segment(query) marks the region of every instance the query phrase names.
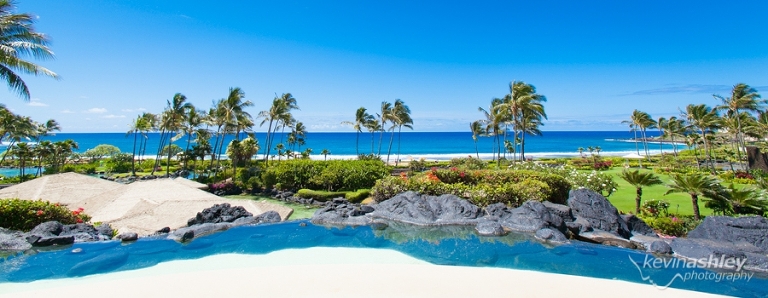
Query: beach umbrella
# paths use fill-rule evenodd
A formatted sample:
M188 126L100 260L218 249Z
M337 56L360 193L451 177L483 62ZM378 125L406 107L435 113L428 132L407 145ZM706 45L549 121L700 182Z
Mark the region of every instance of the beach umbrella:
M631 153L622 157L627 160L627 165L629 159L637 159L639 162L640 167L642 168L642 160L645 159L645 156L639 155L635 153Z

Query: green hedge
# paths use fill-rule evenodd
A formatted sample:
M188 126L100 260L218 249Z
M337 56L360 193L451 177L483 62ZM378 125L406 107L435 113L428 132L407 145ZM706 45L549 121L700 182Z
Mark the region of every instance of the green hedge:
M345 196L345 197L349 202L354 203L359 203L371 196L371 191L368 189L360 189L360 190L353 192L347 192Z
M5 199L0 199L0 227L16 230L27 231L44 222L51 221L58 221L63 224L72 224L89 221L91 216L82 213L82 209L71 211L65 207L45 201L37 200Z
M487 170L464 171L454 168L449 169L437 169L409 177L405 174L398 177L388 177L379 181L372 189L372 195L375 201L383 201L401 192L409 190L431 195L452 194L468 199L478 206L485 206L499 202L514 207L520 205L527 200L550 201L555 203L564 204L567 199L571 185L563 176L526 170L503 170L499 171Z
M285 189L324 189L330 191L347 190L349 191L373 187L377 180L389 175L390 171L381 160L336 160L324 161L300 160L279 161L272 165L261 174L263 186L270 187L278 184Z

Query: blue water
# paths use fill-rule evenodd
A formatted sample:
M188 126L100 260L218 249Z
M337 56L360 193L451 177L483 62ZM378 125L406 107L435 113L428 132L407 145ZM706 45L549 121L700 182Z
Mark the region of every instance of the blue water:
M625 131L587 131L565 132L552 131L544 132L544 136L526 136L526 155L535 156L577 156L579 147L600 146L602 149L601 154L616 155L636 152L636 143L628 141L633 138L635 134ZM403 132L401 138L401 159L424 157L430 159L449 159L453 157L463 157L476 154L475 145L470 132ZM324 149L328 149L332 156L354 156L358 152L362 154L371 153L371 133L364 132L359 134L359 147L355 148L357 133L307 133L306 144L300 149L313 148L313 155L318 155ZM121 133L60 133L53 136L44 137L45 140L56 141L72 139L79 144L79 153L101 144L110 144L118 147L122 152L131 153L133 149L134 136ZM489 137L479 137L477 144L481 157L488 158L493 151L493 139ZM374 152L378 153L380 144L382 156L387 154L391 133L385 133L380 143L380 135L377 133L373 135ZM147 155L156 154L160 137L157 132L148 135ZM665 143L661 149L659 144L649 144L649 150L656 153L660 150L672 151L672 145ZM266 134L257 132L256 136L262 148L258 154L265 154ZM398 135L395 133L391 153L396 154L398 146ZM182 148L186 148L187 138L185 137L174 142ZM234 137L230 135L226 138L225 147ZM273 146L280 142L281 137L279 133ZM649 132L648 137L657 136L658 132ZM639 152L643 154L642 144Z
M144 239L125 245L117 241L76 244L67 249L12 256L0 261L0 282L25 282L43 279L74 277L102 273L143 268L171 260L194 259L221 253L262 254L282 249L318 247L384 248L393 249L434 264L470 266L512 268L627 281L646 284L635 264L642 263L647 255L637 251L578 242L554 247L549 247L532 240L527 236L514 234L503 237L481 237L473 233L470 228L455 227L421 228L410 226L391 226L384 230L373 230L369 227L345 228L328 228L314 225L305 221L295 221L276 224L233 228L227 231L196 239L185 245L170 240ZM768 293L768 278L755 276L751 280L723 281L718 282L690 280L684 282L677 280L670 286L677 288L744 297L765 297ZM657 282L667 283L676 273L712 273L697 269L666 269L642 272ZM83 250L75 253L76 248Z

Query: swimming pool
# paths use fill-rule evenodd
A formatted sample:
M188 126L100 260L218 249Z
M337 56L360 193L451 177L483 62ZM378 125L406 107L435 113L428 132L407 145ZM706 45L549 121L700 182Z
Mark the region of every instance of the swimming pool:
M768 292L768 278L756 275L749 280L722 281L704 280L673 280L675 274L712 274L716 272L699 269L671 268L661 269L643 268L643 260L651 256L637 251L578 242L557 246L545 246L526 235L512 234L502 237L482 237L475 234L471 228L454 226L425 228L406 225L391 225L383 229L373 229L367 226L360 227L331 228L314 225L306 221L293 221L275 224L239 227L198 239L185 244L163 239L143 239L126 245L116 241L77 244L65 249L13 255L0 261L0 282L24 282L44 279L65 278L143 268L167 261L199 258L224 253L260 254L291 248L329 247L382 248L393 249L434 264L469 266L483 266L531 270L609 279L616 279L645 284L649 282L642 277L650 277L662 286L672 281L671 287L734 296L766 296Z

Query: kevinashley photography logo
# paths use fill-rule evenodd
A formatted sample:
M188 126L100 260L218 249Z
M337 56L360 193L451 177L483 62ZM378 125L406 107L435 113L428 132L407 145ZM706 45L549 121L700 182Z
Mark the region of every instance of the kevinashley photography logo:
M706 258L694 259L663 258L659 258L649 255L645 255L644 261L638 262L629 255L629 258L639 271L642 279L661 289L665 289L672 285L677 279L683 282L695 280L717 282L733 282L739 280L744 280L749 281L754 276L754 272L741 271L747 260L746 258L737 258L721 256L719 257L712 255ZM682 269L683 273L677 273L666 283L656 281L652 279L648 271L655 270L662 270L664 269ZM703 271L694 269L707 269L716 271ZM726 272L720 272L718 271L729 270ZM687 272L685 269L691 269Z

